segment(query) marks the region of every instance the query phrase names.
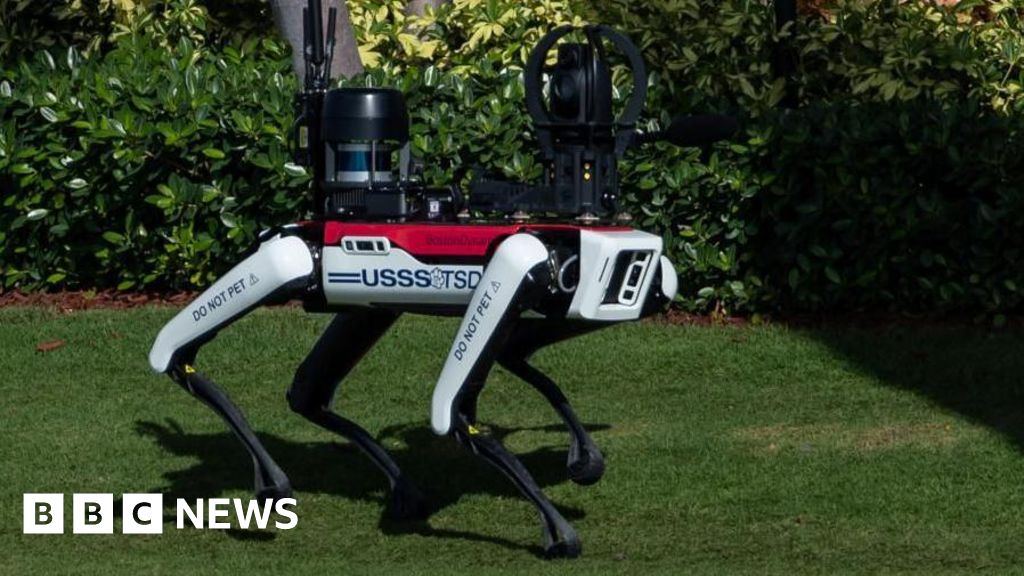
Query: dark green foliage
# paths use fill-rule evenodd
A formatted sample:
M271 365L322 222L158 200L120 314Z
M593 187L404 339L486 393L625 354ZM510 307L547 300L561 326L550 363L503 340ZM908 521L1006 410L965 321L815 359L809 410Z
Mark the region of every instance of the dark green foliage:
M1019 140L1023 125L1016 119L985 112L965 101L941 110L933 102L919 100L894 106L886 103L859 103L845 108L817 102L779 120L779 135L771 141L766 163L782 176L748 208L762 223L752 267L759 269L779 307L800 309L843 308L980 311L1020 310L1021 300L1016 287L1024 280L1022 179L1024 175L1024 151Z
M771 7L755 0L594 0L586 6L566 0L462 0L446 4L434 18L409 19L400 1L366 0L349 5L367 72L349 84L394 85L407 93L413 117L413 141L433 183L466 182L476 168L516 178L537 178L532 137L522 101L522 65L531 46L545 31L559 24L598 20L623 29L643 48L649 67L649 112L643 128L665 126L672 114L721 110L741 117L742 134L704 154L660 144L630 153L623 165L624 197L639 226L661 232L681 277L681 307L748 312L869 309L1003 314L1024 309L1024 254L1023 143L1021 0L992 4L986 20L972 19L978 1L941 9L925 3L853 2L838 6L830 19L806 19L775 37ZM305 175L289 162L285 148L294 84L280 43L212 40L203 10L197 16L186 0L167 3L177 18L136 21L108 53L83 59L54 52L5 72L1 88L0 179L14 180L17 192L5 191L0 216L0 261L3 287L92 286L184 288L204 285L234 261L260 228L303 216ZM778 44L791 47L792 75L780 79L772 72ZM791 111L779 107L789 92L799 105Z
M110 48L116 37L128 30L154 25L153 18L162 22L155 23L166 30L187 26L206 40L217 45L265 36L272 21L269 4L264 0L233 0L229 2L208 0L0 0L0 65L13 65L20 60L33 57L41 49L61 49L72 44L84 54L104 51Z
M73 0L0 0L0 65L16 61L19 56L33 54L39 50L74 43L94 46L112 31L114 7L102 8L97 0L81 2L81 6L75 7Z
M714 108L740 114L745 132L708 164L665 168L675 153L668 151L627 173L648 222L676 235L674 259L681 264L683 285L701 296L685 305L702 308L720 301L730 310L843 310L868 309L999 313L1023 309L1018 287L1024 283L1024 157L1020 62L1024 47L1018 15L1022 3L1007 2L989 22L970 19L975 2L965 2L956 8L938 9L925 3L851 2L836 7L833 20L805 19L779 36L781 46L791 46L795 72L786 82L773 80L770 9L752 1L707 2L671 0L638 3L621 0L596 1L600 15L640 39L658 84L652 96L669 108L691 112ZM797 110L780 110L778 105L788 88L797 99Z
M249 246L258 228L294 219L301 211L302 195L294 193L306 179L303 169L288 164L285 133L290 123L294 78L288 74L287 49L272 39L214 52L194 44L187 35L165 35L145 31L121 37L112 52L86 61L73 48L59 54L41 53L36 61L5 72L0 84L0 106L4 111L0 142L0 172L11 177L13 190L5 190L0 211L0 263L5 287L92 286L179 288L204 285Z

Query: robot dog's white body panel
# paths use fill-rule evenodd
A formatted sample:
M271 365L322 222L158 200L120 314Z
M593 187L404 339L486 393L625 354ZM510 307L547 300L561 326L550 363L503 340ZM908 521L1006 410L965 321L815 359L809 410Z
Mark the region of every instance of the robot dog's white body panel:
M529 270L550 260L550 251L540 239L527 233L519 233L502 240L486 266L445 263L443 258L430 262L421 261L383 236L341 236L336 246L324 246L322 280L326 302L333 305L467 306L466 311L433 394L431 423L435 432L440 435L449 433L454 404L485 344L493 335L501 319L515 304L515 295ZM565 318L609 322L639 319L658 268L672 279L659 285L659 290L670 289L669 299L675 296L675 271L662 255L661 237L635 230L595 231L580 229L579 254L574 255L564 264L571 265L574 258L579 270L577 284L566 287L561 271L551 270L554 280L552 289L573 294Z
M449 433L457 395L467 382L483 351L506 315L515 312L516 299L520 288L534 267L545 264L549 257L549 252L543 243L534 236L519 233L502 242L486 269L485 273L473 292L471 302L463 318L433 393L431 422L435 434L442 435Z
M467 306L485 273L485 266L458 264L439 257L425 262L396 246L385 236L346 236L336 244L323 247L322 280L326 302L335 305L436 305ZM579 282L569 288L563 285L561 274L557 274L557 286L564 291L574 293L566 318L599 321L626 321L638 318L658 267L663 271L660 290L670 289L669 300L676 293L675 272L668 260L662 257L662 241L660 237L632 229L617 231L580 229L580 252L576 257L579 269ZM621 282L611 286L617 271L621 277ZM618 261L622 253L628 253L628 261ZM486 263L488 269L496 264L493 260Z
M170 370L175 353L205 336L213 335L222 327L263 302L276 291L290 283L310 276L314 269L314 262L308 246L299 237L275 237L262 243L256 252L234 267L178 314L160 331L150 351L149 361L153 370L160 373Z
M466 306L484 273L484 265L466 265L422 262L403 249L391 246L386 238L359 237L359 242L383 246L385 250L356 252L345 250L342 246L353 241L347 236L342 238L339 246L324 246L322 280L326 302L335 305L357 305L396 304Z
M580 281L566 317L602 321L625 321L639 318L648 291L660 261L662 242L661 237L635 230L610 232L606 231L593 231L582 229L580 233ZM620 283L612 284L617 272L623 275ZM629 261L621 262L620 255L627 256Z

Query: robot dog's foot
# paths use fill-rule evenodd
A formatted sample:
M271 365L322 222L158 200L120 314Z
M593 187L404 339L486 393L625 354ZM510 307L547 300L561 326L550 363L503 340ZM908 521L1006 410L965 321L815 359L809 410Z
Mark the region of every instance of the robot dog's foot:
M603 456L597 447L592 444L582 444L574 442L570 445L567 464L567 469L570 480L579 485L593 485L602 478L605 468Z
M404 477L399 477L391 491L385 513L390 519L399 521L416 520L426 519L431 513L426 499L421 491L411 482Z
M561 526L555 526L545 520L543 523L543 537L545 545L544 554L545 558L549 559L568 558L576 558L581 554L582 546L578 536L572 526L565 522L561 522Z
M274 501L286 498L290 498L294 495L290 483L286 480L281 484L258 487L255 494L256 500L260 502L269 501Z
M278 500L292 497L292 485L285 473L274 461L262 462L255 460L256 472L256 498L259 502Z
M272 501L293 497L293 492L289 479L281 469L272 461L268 463L261 463L257 460L255 464L255 497L259 502Z

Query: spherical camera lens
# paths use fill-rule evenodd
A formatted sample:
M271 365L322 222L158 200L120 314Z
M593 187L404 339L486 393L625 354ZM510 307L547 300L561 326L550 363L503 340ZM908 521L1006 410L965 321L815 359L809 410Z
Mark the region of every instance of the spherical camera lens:
M571 103L577 96L577 89L575 79L569 75L559 75L555 77L552 87L553 96L564 103Z
M578 53L576 50L568 49L559 50L558 59L558 64L562 67L576 67L578 64Z
M572 118L578 113L579 107L579 90L575 78L572 74L564 73L558 73L551 79L551 109L554 114L563 118Z

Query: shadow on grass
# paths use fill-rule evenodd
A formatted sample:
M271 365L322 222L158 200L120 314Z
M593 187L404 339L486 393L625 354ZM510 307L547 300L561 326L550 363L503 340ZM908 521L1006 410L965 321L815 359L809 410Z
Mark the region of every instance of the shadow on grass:
M990 333L979 328L925 327L883 329L856 328L842 331L834 329L806 331L806 336L825 345L854 367L883 381L886 385L918 394L947 410L957 413L978 424L997 431L1013 442L1019 451L1024 451L1024 332Z
M435 436L426 424L405 424L384 428L378 437L405 473L426 494L431 515L457 502L465 495L478 494L519 497L513 485L502 474L457 445L451 438ZM208 434L188 433L171 419L164 423L136 421L136 431L141 435L154 439L161 449L174 455L193 458L198 461L189 468L164 472L168 486L153 489L165 493L165 503L172 504L179 498L190 500L215 497L227 490L253 490L253 474L251 461L235 436L230 431ZM387 479L353 444L334 442L299 442L268 434L259 434L262 443L289 477L295 491L333 495L352 500L374 502L386 506ZM383 514L378 527L386 534L407 534L485 542L543 555L541 546L526 546L509 540L463 531L433 528L427 521L394 521ZM567 481L566 450L545 447L518 456L541 488ZM532 430L558 433L567 440L568 434L561 425L512 429L492 426L489 433L500 440L514 432ZM261 541L273 539L275 533L228 529L227 535L236 539ZM584 511L558 505L562 514L570 521L584 517ZM586 425L590 431L608 429L608 425Z

